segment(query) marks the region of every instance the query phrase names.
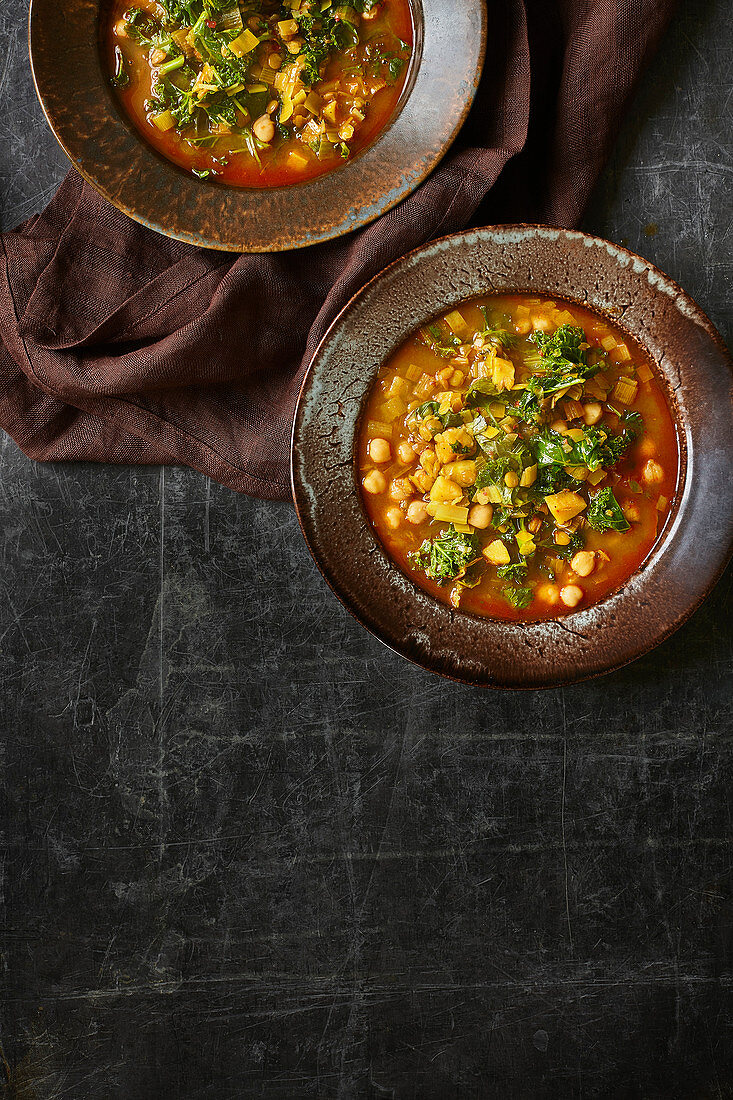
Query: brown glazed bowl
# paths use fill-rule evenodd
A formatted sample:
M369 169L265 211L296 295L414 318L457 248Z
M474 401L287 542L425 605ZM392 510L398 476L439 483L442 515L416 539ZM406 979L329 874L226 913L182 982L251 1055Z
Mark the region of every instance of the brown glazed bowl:
M411 0L415 37L414 53L403 94L391 121L368 148L332 172L301 184L265 189L235 188L193 177L148 146L126 118L113 93L100 46L110 0L31 0L29 31L31 64L38 97L54 134L79 173L109 201L133 219L168 236L200 246L236 252L269 252L301 247L338 237L373 220L411 193L445 155L465 119L477 90L486 44L485 0Z
M661 642L687 619L714 585L727 562L733 541L733 423L731 359L710 320L678 286L647 261L607 241L578 232L528 225L488 227L437 240L397 261L370 282L347 305L323 339L303 384L294 424L292 452L293 491L301 526L313 557L332 589L359 621L392 649L427 669L476 685L517 688L547 687L581 680L623 666ZM655 360L678 429L680 472L675 501L667 525L642 567L619 589L599 603L556 620L523 624L478 617L446 606L415 585L386 554L364 512L356 473L355 442L361 411L378 367L414 329L466 299L492 292L531 292L563 297L600 312L636 338Z

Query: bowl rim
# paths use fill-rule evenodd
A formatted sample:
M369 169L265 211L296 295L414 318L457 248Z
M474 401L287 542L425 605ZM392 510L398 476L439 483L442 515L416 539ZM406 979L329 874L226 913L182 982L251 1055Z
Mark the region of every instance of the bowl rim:
M415 34L415 49L400 102L384 128L351 160L316 178L279 187L244 188L196 178L150 146L126 117L111 88L100 49L100 15L112 0L80 0L64 13L64 35L57 33L49 22L51 16L61 17L53 0L29 0L28 41L31 70L36 93L51 130L74 167L108 202L137 222L164 235L192 245L230 252L263 253L302 248L332 240L366 225L393 208L420 185L450 149L473 105L485 58L488 28L487 0L464 0L454 9L450 0L409 0ZM52 44L57 52L61 40L78 73L77 106L73 112L56 86L58 65L43 62ZM452 16L450 24L465 49L447 52L460 56L460 64L448 65L441 54L440 39L448 6ZM294 225L292 195L303 199L300 224ZM430 131L416 124L426 117L437 123ZM435 97L433 73L441 79L441 96Z
M498 238L521 240L540 238L556 242L561 238L604 249L622 267L647 276L651 297L660 292L672 301L685 321L703 331L727 376L728 390L733 380L733 360L722 337L697 302L657 266L631 250L599 236L575 230L526 222L492 225L458 232L427 242L389 264L351 297L328 328L314 353L300 387L291 434L291 486L299 524L312 558L332 591L352 615L384 645L417 666L454 681L485 687L534 690L585 681L622 668L662 643L689 619L717 583L733 553L733 481L723 485L723 504L728 504L726 542L710 555L703 573L693 574L692 592L674 618L644 635L628 634L623 654L610 662L597 657L556 676L546 670L538 675L495 675L483 668L484 676L464 675L460 669L446 668L412 649L372 617L365 620L364 608L355 608L353 595L347 591L336 572L321 559L310 503L315 499L304 475L303 436L307 398L315 377L352 311L390 279L434 255L437 250L465 247L471 240L497 242ZM658 365L678 437L680 467L673 510L643 563L627 581L596 604L553 620L530 622L491 619L460 612L448 613L462 621L473 620L483 631L521 628L531 634L545 625L575 634L570 624L588 612L601 619L611 600L623 600L626 588L633 582L648 577L647 569L668 552L679 532L679 515L691 491L691 464L698 445L692 442L668 376ZM399 572L412 597L445 610L445 606L418 586L389 558L371 524L365 519L366 534L393 572ZM443 308L489 293L540 292L572 300L574 296L537 285L493 288L450 299ZM352 451L366 396L373 385L375 370L371 370L353 420ZM624 324L591 301L580 303L624 329ZM725 421L729 457L733 457L733 415ZM393 346L392 351L416 328L413 320ZM637 332L626 329L656 359ZM358 483L354 475L354 488L358 497ZM356 465L354 456L351 466L355 476ZM694 374L694 362L687 369Z

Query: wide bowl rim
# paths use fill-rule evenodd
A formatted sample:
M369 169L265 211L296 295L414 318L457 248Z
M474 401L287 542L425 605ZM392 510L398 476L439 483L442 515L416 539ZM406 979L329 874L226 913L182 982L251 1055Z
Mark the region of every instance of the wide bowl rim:
M298 249L330 241L365 226L392 209L420 185L450 150L473 105L485 58L488 28L487 0L471 0L454 11L451 25L467 47L461 51L462 66L444 66L439 77L449 82L442 95L431 104L432 69L440 60L438 45L446 0L409 0L421 51L407 80L413 84L389 122L351 162L311 180L275 188L241 188L195 178L151 148L115 104L98 47L99 12L106 0L82 0L64 15L64 30L77 25L68 48L77 54L74 65L82 84L77 93L88 98L89 110L79 112L86 120L83 127L72 123L64 97L56 92L57 67L42 61L52 41L57 44L60 37L47 28L49 12L58 9L50 0L29 0L28 42L31 71L38 99L51 130L75 169L102 197L133 220L168 237L194 246L235 253L267 253ZM429 134L415 125L416 119L425 117L430 105L440 112L439 124ZM219 205L217 228L201 228L202 217ZM301 219L293 218L292 195L302 197ZM105 155L89 156L95 142ZM113 146L98 145L109 138Z
M614 660L585 660L582 668L571 668L558 676L524 675L469 677L456 670L437 667L373 620L365 621L364 610L356 608L351 595L318 553L308 498L309 488L302 478L302 436L307 394L328 350L355 308L396 272L402 272L441 249L460 248L475 239L512 238L578 241L589 247L599 247L617 258L618 265L647 275L650 296L660 292L672 299L681 316L704 332L725 370L729 387L732 378L733 362L724 340L698 303L656 265L628 248L583 231L526 222L491 225L447 235L424 244L392 262L355 293L338 314L316 348L300 388L291 435L291 486L298 519L308 549L324 579L342 604L371 633L387 647L418 666L455 681L485 687L534 690L580 682L615 671L646 654L671 636L698 608L720 578L733 553L733 486L724 490L729 504L727 537L702 574L698 574L685 607L674 618L641 637L629 635L624 655ZM680 420L680 407L671 408L680 443L680 484L675 509L678 514L691 485L682 481L690 444L686 424ZM679 534L676 523L668 522L642 567L626 584L642 576L647 563L653 563ZM487 619L483 622L497 629L520 626L530 632L543 623L513 623ZM601 614L611 598L624 599L624 586L590 608ZM573 613L549 622L565 631L578 614ZM437 607L444 606L408 580L408 585L419 598L430 600ZM733 443L733 417L726 422L730 448ZM387 557L375 534L369 529L383 557ZM561 293L535 285L536 292ZM478 616L461 615L463 619L482 621ZM354 435L361 415L357 414L354 423ZM589 308L604 313L596 305L589 303ZM666 387L671 388L669 379L664 377ZM371 386L372 374L364 392Z

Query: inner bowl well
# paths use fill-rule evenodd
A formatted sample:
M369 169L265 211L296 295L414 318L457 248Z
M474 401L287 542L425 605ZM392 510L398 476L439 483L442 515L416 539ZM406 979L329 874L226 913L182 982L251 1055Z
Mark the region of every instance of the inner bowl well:
M648 262L608 242L578 232L530 226L509 226L477 230L434 242L395 263L364 288L344 310L322 342L305 380L295 420L292 453L294 495L306 541L329 584L358 619L388 645L422 666L460 680L489 686L538 687L574 681L623 665L660 642L690 615L721 573L733 540L733 489L728 473L733 450L730 360L712 324L684 292ZM675 508L663 535L639 570L617 591L598 604L556 620L532 623L498 622L456 612L417 588L386 555L365 516L355 481L354 442L361 410L377 368L414 328L459 302L485 294L526 291L570 299L608 316L642 344L656 364L677 423L680 446L680 477Z

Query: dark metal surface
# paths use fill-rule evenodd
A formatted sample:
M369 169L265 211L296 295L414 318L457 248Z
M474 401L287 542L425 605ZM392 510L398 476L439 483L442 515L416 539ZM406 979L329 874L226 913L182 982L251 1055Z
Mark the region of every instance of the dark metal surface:
M190 244L229 251L268 252L303 247L338 237L373 221L411 193L445 155L467 115L477 89L486 45L486 10L484 0L463 0L457 8L451 0L423 0L412 4L415 27L415 49L406 83L395 115L370 146L336 170L295 186L259 190L227 187L198 179L166 160L145 143L123 115L111 91L98 48L99 3L88 0L30 0L30 50L34 80L45 114L58 140L80 173L110 202L142 224Z
M733 1085L730 1037L731 570L711 598L673 638L629 668L593 683L537 694L490 693L450 684L404 663L359 627L328 591L304 547L293 509L241 498L188 471L32 464L7 440L0 453L2 541L0 655L3 769L2 1038L9 1097L37 1100L239 1100L243 1097L448 1098L725 1098ZM727 149L728 3L681 4L680 13L634 104L585 226L646 255L685 287L730 337ZM6 229L47 202L66 164L37 107L27 66L23 4L1 4L0 216Z

